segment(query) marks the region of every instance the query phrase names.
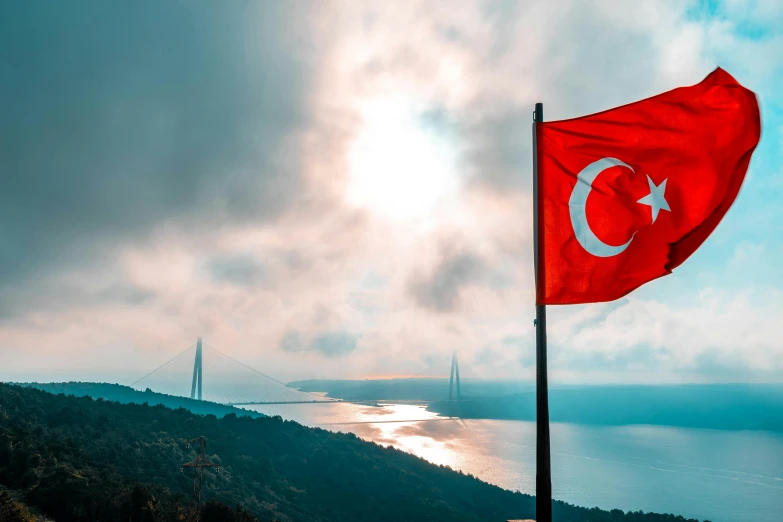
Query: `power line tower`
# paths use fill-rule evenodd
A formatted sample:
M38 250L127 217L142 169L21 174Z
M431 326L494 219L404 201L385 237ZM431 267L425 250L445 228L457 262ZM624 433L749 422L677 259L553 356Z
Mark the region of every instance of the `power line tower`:
M221 467L211 462L206 458L206 447L207 441L205 437L201 436L189 441L187 448L189 449L194 445L196 449L196 456L195 460L182 464L180 472L184 472L184 468L194 468L192 499L190 503L188 517L188 522L198 522L200 518L202 499L204 468L214 467L218 473Z
M453 388L456 375L456 388L457 400L458 408L461 400L460 382L459 371L459 365L456 351L453 352L450 376L449 393L449 404L450 416L452 416L453 402Z
M202 340L200 336L197 342L192 382L191 395L191 399L195 399L197 394L197 398L200 402L202 399Z

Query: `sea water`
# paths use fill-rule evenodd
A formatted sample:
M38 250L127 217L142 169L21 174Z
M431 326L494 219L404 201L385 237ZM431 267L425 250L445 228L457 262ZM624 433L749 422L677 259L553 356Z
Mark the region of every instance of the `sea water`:
M553 423L551 429L553 495L556 499L582 506L675 514L715 522L783 522L783 435L765 432L706 430L656 426L593 426ZM386 404L382 406L365 406L347 403L255 406L254 410L335 431L352 432L364 439L410 452L436 464L446 465L507 489L533 494L535 490L535 424L530 422L494 420L460 420L438 417L421 406L406 404Z

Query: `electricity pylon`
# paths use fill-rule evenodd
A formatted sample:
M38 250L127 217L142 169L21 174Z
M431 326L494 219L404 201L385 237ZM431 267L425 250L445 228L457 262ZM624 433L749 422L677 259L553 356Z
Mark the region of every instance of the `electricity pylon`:
M194 468L193 491L189 509L188 522L198 522L200 518L202 499L204 468L214 467L218 473L221 469L218 465L209 461L206 456L206 447L207 441L205 437L201 436L189 441L187 448L190 449L191 445L196 445L196 456L195 460L182 464L179 472L184 472L184 468Z

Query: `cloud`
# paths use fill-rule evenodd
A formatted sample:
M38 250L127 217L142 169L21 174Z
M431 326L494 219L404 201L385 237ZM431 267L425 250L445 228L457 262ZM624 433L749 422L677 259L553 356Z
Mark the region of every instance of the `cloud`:
M471 145L467 156L471 166L471 180L499 191L508 190L532 190L532 176L529 172L530 168L532 146L528 143L531 139L532 112L527 108L516 107L499 114L486 114L470 125L468 132Z
M347 332L338 331L321 333L313 336L309 343L306 343L303 334L298 331L289 331L280 340L279 346L282 351L293 353L299 353L308 352L315 353L328 358L340 358L353 352L357 348L358 336Z
M306 92L311 81L303 45L294 45L287 36L297 31L297 12L287 5L242 3L215 10L210 2L164 3L144 1L131 4L90 2L76 6L15 4L5 6L0 21L0 72L4 79L0 101L0 128L2 187L0 194L0 291L22 280L109 261L120 247L149 238L155 231L169 226L201 234L231 224L268 220L280 214L304 186L294 151L296 135L308 121Z
M467 285L477 282L484 272L484 267L480 259L472 253L462 251L447 253L435 268L431 274L420 275L410 283L410 293L419 305L440 312L449 312L455 310L459 303L460 290Z
M279 346L281 350L294 353L302 352L306 346L303 341L301 333L297 331L289 331L284 335L280 341Z
M742 241L735 246L734 254L728 264L733 268L745 266L750 262L756 261L765 254L765 246L762 244L757 244L747 241Z
M547 120L597 111L698 81L719 62L760 93L766 131L742 195L712 240L679 271L614 304L549 309L552 380L584 381L728 378L718 368L736 369L748 379L768 379L782 358L769 325L779 322L779 297L758 293L762 284L780 291L774 173L779 172L781 59L769 5L753 1L747 19L730 19L741 7L718 15L677 2L439 2L238 3L219 9L205 1L161 4L147 0L127 5L92 4L0 7L0 135L0 342L5 370L40 367L42 359L53 368L130 368L148 371L156 358L167 359L201 334L209 344L279 379L416 375L437 363L447 377L452 350L458 351L464 376L533 378L534 335L533 316L530 127L533 103L543 101ZM409 101L422 128L454 147L456 190L417 222L392 223L372 208L356 208L345 198L351 177L346 155L365 128L362 107L392 99ZM712 298L698 297L710 285L716 289ZM734 252L744 271L730 264Z
M596 314L584 315L579 320L553 321L549 334L551 351L554 355L552 366L566 372L614 371L616 380L631 382L646 374L655 375L658 380L677 381L696 376L699 381L708 375L724 380L771 379L783 368L783 349L778 338L778 327L783 307L783 294L777 289L747 291L733 295L724 291L703 291L701 304L682 308L652 300L631 297L610 305L591 305L590 308L603 309Z
M24 283L11 282L0 294L3 300L0 309L0 321L24 320L33 309L36 315L45 311L51 313L65 313L72 309L103 308L110 306L117 306L135 309L143 309L154 304L160 296L159 290L112 275L108 277L95 276L91 278L81 277L63 277L54 281L48 280L44 282L36 281Z
M346 332L328 332L317 336L310 342L310 350L318 352L327 357L341 357L354 351L357 346L358 337Z
M156 297L155 292L145 289L129 285L122 286L114 286L101 291L96 297L97 302L103 302L107 301L114 302L121 301L133 306L140 306L148 303Z
M265 274L264 267L257 261L255 257L247 255L226 256L214 259L208 263L208 269L212 277L217 281L247 287L253 287L265 282Z

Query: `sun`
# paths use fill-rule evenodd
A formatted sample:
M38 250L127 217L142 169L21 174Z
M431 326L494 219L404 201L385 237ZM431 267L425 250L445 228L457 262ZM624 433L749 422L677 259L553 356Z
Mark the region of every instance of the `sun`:
M361 106L362 127L348 151L348 183L345 198L352 204L367 208L388 219L399 221L409 221L423 218L432 213L444 199L448 198L458 187L458 177L456 171L456 149L451 139L432 125L427 125L422 112L411 102L402 98L375 99Z

